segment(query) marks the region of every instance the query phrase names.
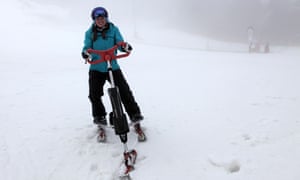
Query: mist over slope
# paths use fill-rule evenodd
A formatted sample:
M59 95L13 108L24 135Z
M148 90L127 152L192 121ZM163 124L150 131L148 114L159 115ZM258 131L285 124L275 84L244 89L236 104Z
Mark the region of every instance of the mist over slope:
M3 28L9 32L12 28L28 28L36 26L41 27L59 27L67 29L71 32L83 32L92 22L90 18L90 13L91 9L97 6L105 6L109 11L111 21L119 26L127 37L131 37L154 43L158 40L164 40L170 44L176 44L179 38L183 41L180 46L185 46L189 47L191 41L201 41L198 39L205 39L204 43L198 46L214 46L215 49L224 50L220 47L215 45L212 41L216 41L234 43L238 43L247 45L248 39L247 28L252 27L255 31L255 37L257 41L268 42L272 45L300 45L300 23L297 19L300 15L300 0L256 0L250 1L228 0L219 1L215 0L168 0L160 1L156 0L150 1L139 0L119 1L115 0L103 1L96 0L86 1L72 1L68 0L64 1L53 0L12 0L1 7L1 20L7 25ZM171 37L169 31L176 31L184 34L187 36ZM12 10L14 15L11 18Z
M36 0L33 2L55 5L69 9L71 17L77 19L76 22L81 23L88 19L86 17L92 7L99 6L106 6L111 12L111 17L119 23L126 24L130 26L134 26L138 32L139 27L150 23L154 31L160 31L156 26L162 26L176 29L191 33L197 34L201 36L208 36L214 39L226 41L245 42L247 38L247 28L250 26L255 29L257 38L262 41L269 41L278 44L285 44L292 45L300 43L300 23L297 19L300 15L300 0L254 0L250 1L230 0L167 0L161 1L157 0L149 1L139 1L135 0L127 1L94 1L84 2L62 1L46 1Z

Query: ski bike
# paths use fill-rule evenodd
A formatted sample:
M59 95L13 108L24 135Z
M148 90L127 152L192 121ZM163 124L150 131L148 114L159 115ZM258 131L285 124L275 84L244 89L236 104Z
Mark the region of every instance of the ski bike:
M108 90L109 97L111 102L112 110L112 119L114 127L115 133L117 135L119 135L120 139L123 144L124 148L124 152L123 154L124 158L125 170L120 176L125 176L129 177L129 172L133 170L134 166L137 156L137 151L133 149L129 151L127 144L127 134L129 131L129 126L126 115L123 110L121 99L118 87L115 84L113 76L111 61L117 59L123 58L129 56L131 52L126 52L117 55L116 52L119 48L123 47L127 44L125 42L121 42L109 49L105 50L99 50L89 49L86 51L90 54L97 54L100 58L96 60L91 60L91 57L86 60L88 64L96 64L104 62L107 62L108 73L111 86ZM146 136L140 128L139 132L137 131L139 141L146 141ZM104 131L99 134L100 141L104 141L105 137Z

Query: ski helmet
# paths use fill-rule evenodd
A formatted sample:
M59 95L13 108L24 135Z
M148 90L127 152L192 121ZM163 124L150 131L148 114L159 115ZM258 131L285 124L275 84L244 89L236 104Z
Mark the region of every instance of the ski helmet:
M97 17L102 16L106 18L108 18L108 13L106 9L102 7L97 7L93 9L91 13L91 17L94 21Z

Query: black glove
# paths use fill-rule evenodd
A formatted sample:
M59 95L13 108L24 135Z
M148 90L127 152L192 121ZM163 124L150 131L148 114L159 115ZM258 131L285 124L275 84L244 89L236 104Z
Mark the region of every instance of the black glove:
M83 59L91 59L91 54L87 53L89 52L83 51L81 54Z
M128 53L132 51L133 48L132 47L129 43L125 42L127 43L124 43L123 47L122 45L122 50Z

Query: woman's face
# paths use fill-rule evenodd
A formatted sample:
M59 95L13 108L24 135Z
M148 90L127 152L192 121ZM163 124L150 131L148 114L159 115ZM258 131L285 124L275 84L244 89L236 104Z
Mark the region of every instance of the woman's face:
M97 26L101 28L105 26L106 25L106 21L105 17L101 16L100 16L96 18L95 21Z

